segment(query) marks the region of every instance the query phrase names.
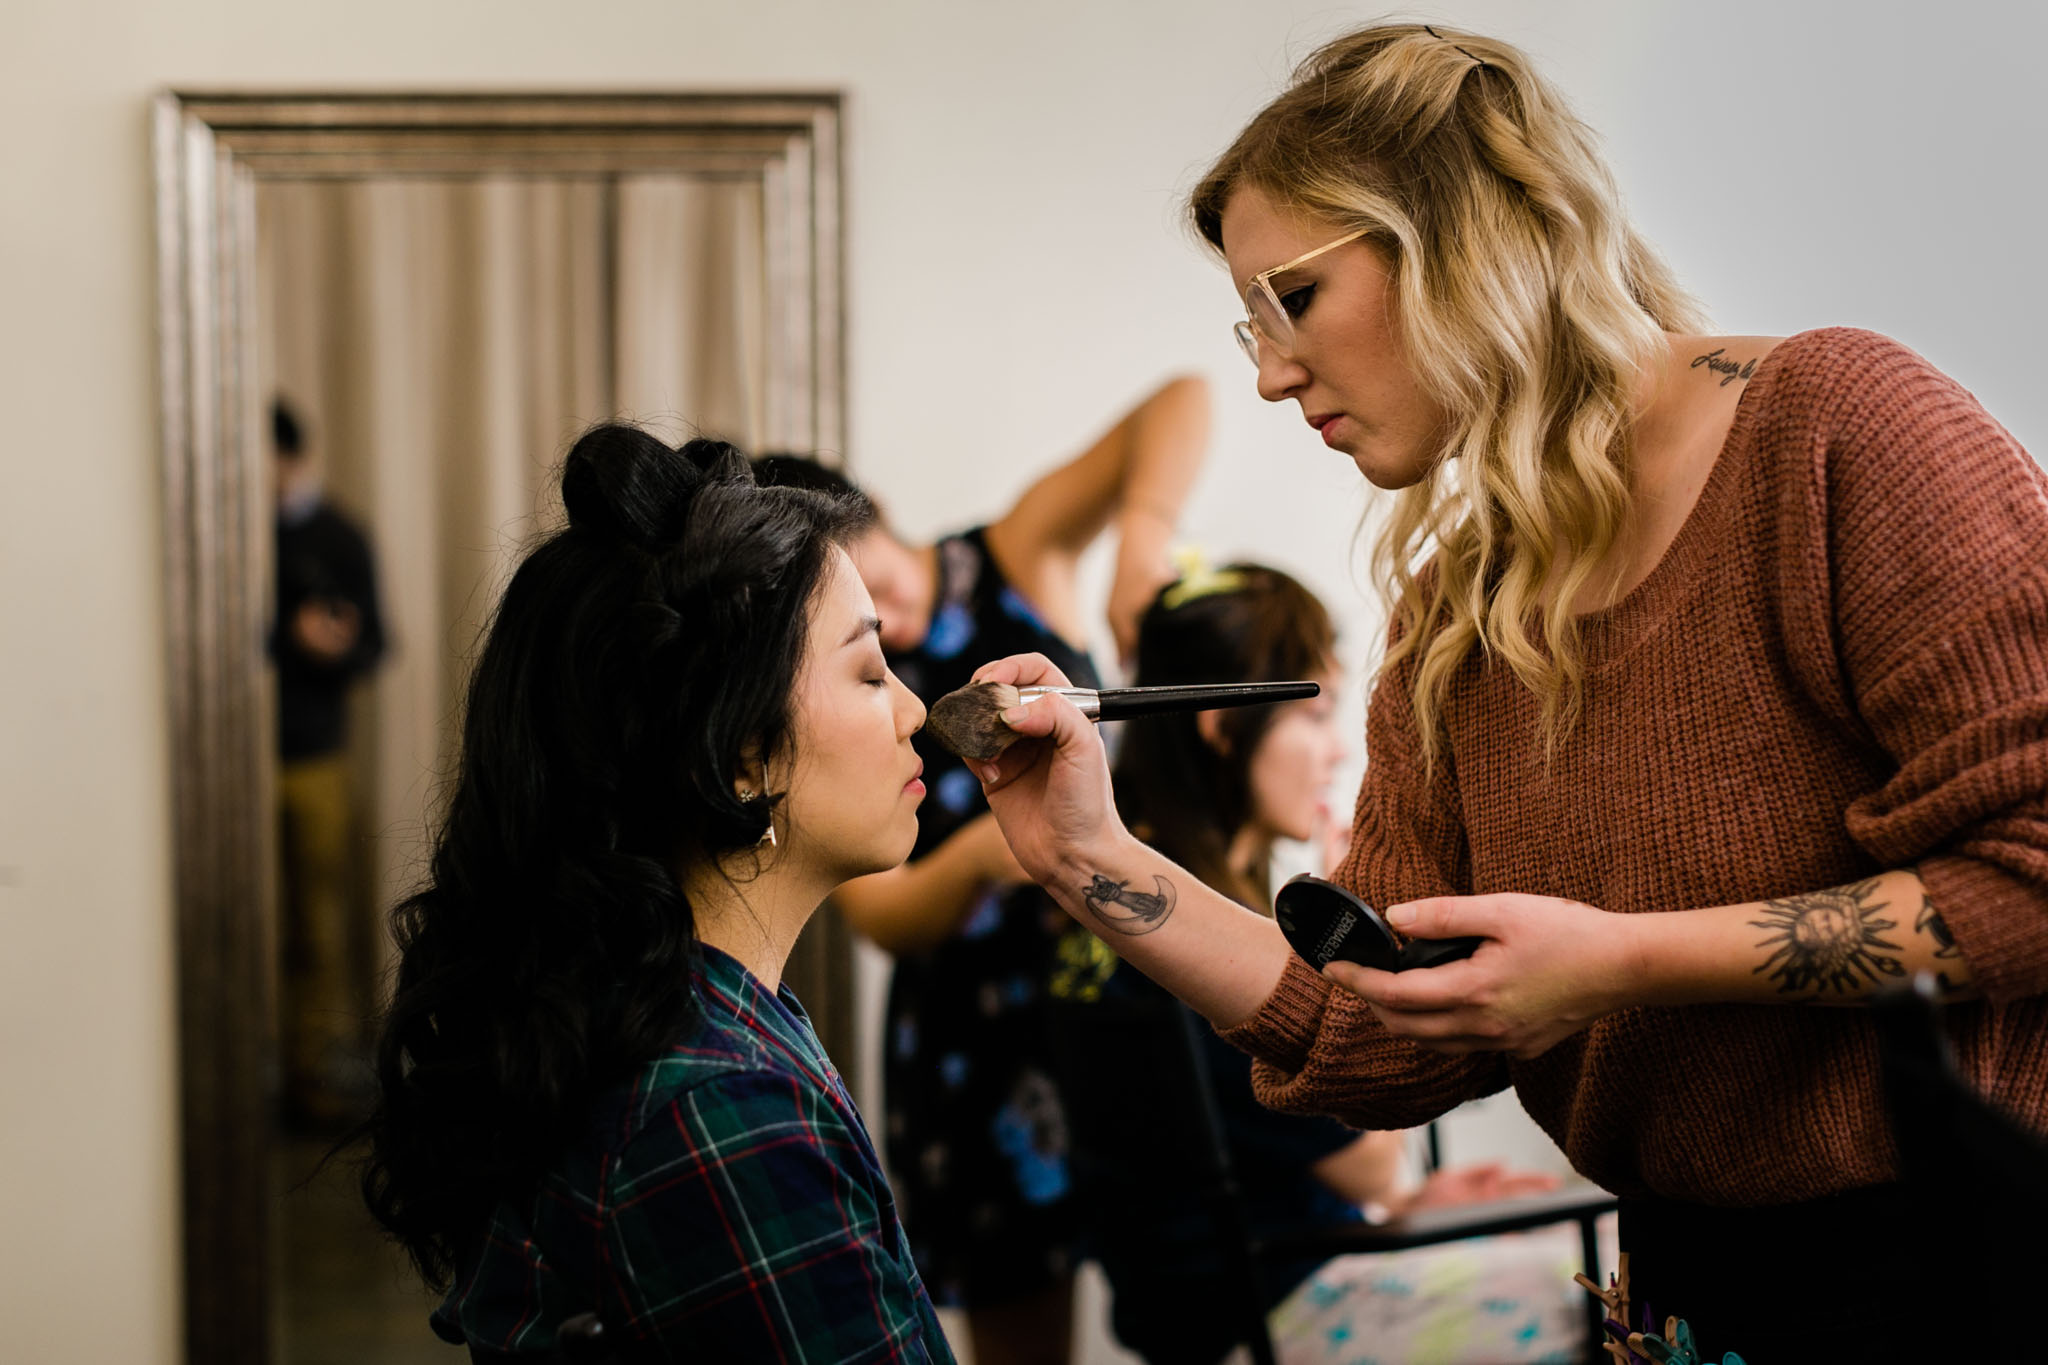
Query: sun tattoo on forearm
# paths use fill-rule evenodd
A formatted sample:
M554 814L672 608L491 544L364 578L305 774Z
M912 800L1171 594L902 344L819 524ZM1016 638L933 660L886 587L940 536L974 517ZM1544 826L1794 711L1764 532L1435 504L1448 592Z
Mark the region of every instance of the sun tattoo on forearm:
M1082 892L1083 900L1093 915L1107 927L1115 932L1133 936L1151 933L1163 925L1170 916L1176 903L1174 888L1166 878L1154 874L1155 892L1132 891L1127 883L1096 873Z
M1850 996L1886 979L1902 979L1906 974L1899 945L1882 937L1899 926L1897 920L1883 917L1892 907L1877 898L1878 884L1875 879L1765 903L1764 918L1750 921L1753 927L1770 931L1756 946L1770 950L1768 957L1753 972L1768 975L1782 994L1814 993L1806 998L1818 999L1832 992Z

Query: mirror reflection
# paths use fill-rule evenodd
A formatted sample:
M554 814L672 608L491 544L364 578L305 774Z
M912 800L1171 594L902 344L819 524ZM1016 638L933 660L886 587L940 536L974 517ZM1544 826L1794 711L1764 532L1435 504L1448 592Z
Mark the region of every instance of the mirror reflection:
M761 180L647 174L604 177L277 179L257 187L254 370L275 506L270 654L276 681L275 1157L283 1360L443 1359L420 1327L430 1302L365 1217L345 1162L308 1178L331 1143L366 1115L374 1093L366 1027L390 963L386 911L414 887L459 741L457 722L471 653L523 538L559 513L551 469L577 431L622 413L676 441L692 430L753 448L768 429Z

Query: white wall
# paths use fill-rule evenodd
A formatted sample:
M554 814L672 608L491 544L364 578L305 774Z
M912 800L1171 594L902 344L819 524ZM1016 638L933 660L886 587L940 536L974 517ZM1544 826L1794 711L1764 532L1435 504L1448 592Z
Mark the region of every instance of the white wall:
M1157 376L1191 367L1220 382L1219 455L1189 528L1216 553L1253 551L1299 569L1345 607L1354 644L1377 634L1343 567L1357 481L1285 411L1260 406L1225 332L1237 309L1222 275L1178 231L1178 193L1314 40L1374 13L1354 6L1173 0L1015 5L774 0L620 0L577 6L531 0L367 0L319 7L262 0L12 0L0 44L0 387L9 440L0 472L0 1268L10 1359L172 1362L179 1342L171 954L145 98L162 87L836 87L849 91L853 458L912 532L938 531L993 508ZM2038 246L2048 116L2033 93L2048 23L2042 8L1973 0L1941 6L1937 23L1896 2L1647 4L1639 0L1491 0L1429 12L1526 42L1604 133L1639 219L1731 331L1772 332L1846 321L1894 332L1962 379L2036 451L2048 449L2048 405L2035 326L2048 297Z

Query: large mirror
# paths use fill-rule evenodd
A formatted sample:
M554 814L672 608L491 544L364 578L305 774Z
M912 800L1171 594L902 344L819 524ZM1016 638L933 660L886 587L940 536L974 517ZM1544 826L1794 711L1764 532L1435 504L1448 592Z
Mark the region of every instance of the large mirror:
M443 1360L422 1319L427 1306L363 1216L345 1164L313 1169L366 1101L366 1026L389 955L385 913L419 877L477 632L522 541L549 522L550 471L581 427L612 415L766 448L843 452L837 96L428 96L175 95L158 100L156 142L170 693L174 733L188 1359L211 1362ZM845 1071L854 1068L849 942L835 921L821 916L788 971Z

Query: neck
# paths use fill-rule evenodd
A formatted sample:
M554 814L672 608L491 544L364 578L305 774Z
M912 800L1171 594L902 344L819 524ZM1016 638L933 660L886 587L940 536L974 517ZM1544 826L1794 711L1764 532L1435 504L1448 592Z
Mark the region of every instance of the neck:
M1271 860L1273 840L1270 834L1253 825L1247 825L1239 830L1233 839L1227 852L1227 860L1231 869L1253 886L1260 885Z
M920 636L929 631L936 609L936 600L939 583L939 554L937 545L933 543L910 548L917 568L919 588Z
M821 887L794 869L770 864L757 872L750 857L740 856L720 868L703 868L686 873L681 882L691 907L698 940L731 956L770 990L776 990L796 938L831 888Z
M1591 580L1582 587L1573 604L1574 612L1597 611L1624 596L1655 567L1691 507L1727 428L1723 422L1717 430L1705 415L1722 400L1718 389L1698 382L1688 371L1688 358L1710 343L1695 337L1665 334L1659 357L1639 376L1628 468L1629 506L1618 534Z

